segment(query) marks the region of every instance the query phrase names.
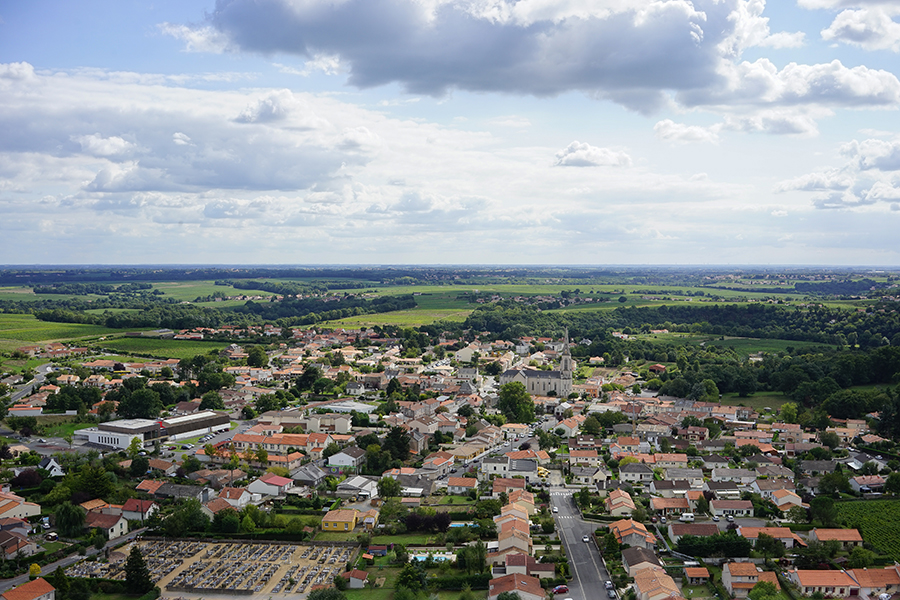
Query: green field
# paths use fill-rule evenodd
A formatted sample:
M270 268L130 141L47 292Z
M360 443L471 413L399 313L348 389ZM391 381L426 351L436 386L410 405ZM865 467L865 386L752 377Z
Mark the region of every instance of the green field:
M756 392L747 397L740 397L735 393L724 394L720 403L727 405L750 407L759 412L767 407L778 411L782 405L792 401L790 397L776 392Z
M793 348L795 352L802 352L810 348L821 347L822 344L811 342L777 339L732 337L685 333L670 333L666 334L643 334L634 336L635 338L655 343L671 343L679 345L714 345L720 347L734 348L742 358L761 352L775 353L782 352L788 352L788 348Z
M94 346L133 356L159 357L180 359L185 358L190 358L199 354L206 354L213 350L219 351L228 345L221 342L215 342L146 338L120 337L99 342Z
M0 350L8 351L23 346L33 344L37 342L56 341L103 336L119 331L95 325L59 323L39 321L33 315L13 314L0 314Z
M350 327L384 325L417 326L426 325L439 321L462 322L467 318L471 311L447 310L432 310L413 309L407 310L350 317L344 319L322 322L321 325L332 327Z
M186 281L153 283L154 289L159 289L165 295L179 300L192 301L198 297L209 296L218 292L227 296L248 295L253 295L270 296L275 294L268 292L256 290L242 290L229 286L219 286L215 285L213 280L200 280L198 281Z
M19 302L31 302L41 300L70 300L74 299L91 300L96 300L105 296L90 294L81 296L62 294L35 294L31 288L13 287L0 287L0 300Z

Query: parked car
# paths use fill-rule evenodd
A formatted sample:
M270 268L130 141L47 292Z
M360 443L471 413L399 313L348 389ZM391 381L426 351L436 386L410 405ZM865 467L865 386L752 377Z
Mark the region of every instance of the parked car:
M606 581L604 585L605 589L609 590L613 590L614 589L614 585L613 582L608 580L609 581Z
M713 523L714 522L718 522L720 521L720 517L716 515L715 514L712 518Z
M615 590L607 590L607 595L610 600L615 600L617 597Z
M665 524L667 523L667 519L665 516L661 516L663 517L660 517L660 522L661 524Z
M559 585L553 588L553 594L568 593L569 589L567 585Z
M729 522L734 522L734 516L732 515L727 515L726 517L726 521Z
M657 519L658 520L656 516L652 516L650 520L651 520L651 523L657 523Z

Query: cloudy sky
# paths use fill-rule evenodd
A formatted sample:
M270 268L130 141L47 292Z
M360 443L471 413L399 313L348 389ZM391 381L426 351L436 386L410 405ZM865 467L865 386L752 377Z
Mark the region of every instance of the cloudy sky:
M0 0L0 263L550 264L811 264L900 265L900 6L896 0L418 0Z

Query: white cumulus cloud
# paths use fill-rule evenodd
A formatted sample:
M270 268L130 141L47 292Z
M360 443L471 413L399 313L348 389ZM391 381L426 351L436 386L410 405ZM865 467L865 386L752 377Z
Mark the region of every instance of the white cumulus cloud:
M581 167L612 166L625 167L632 165L631 157L625 152L593 146L587 143L573 141L568 147L556 153L556 166Z

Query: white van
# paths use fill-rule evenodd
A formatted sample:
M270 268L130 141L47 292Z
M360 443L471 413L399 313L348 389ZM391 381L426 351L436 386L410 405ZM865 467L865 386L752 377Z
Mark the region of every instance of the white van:
M682 513L680 516L680 521L685 522L693 522L694 520L694 514L692 513Z

